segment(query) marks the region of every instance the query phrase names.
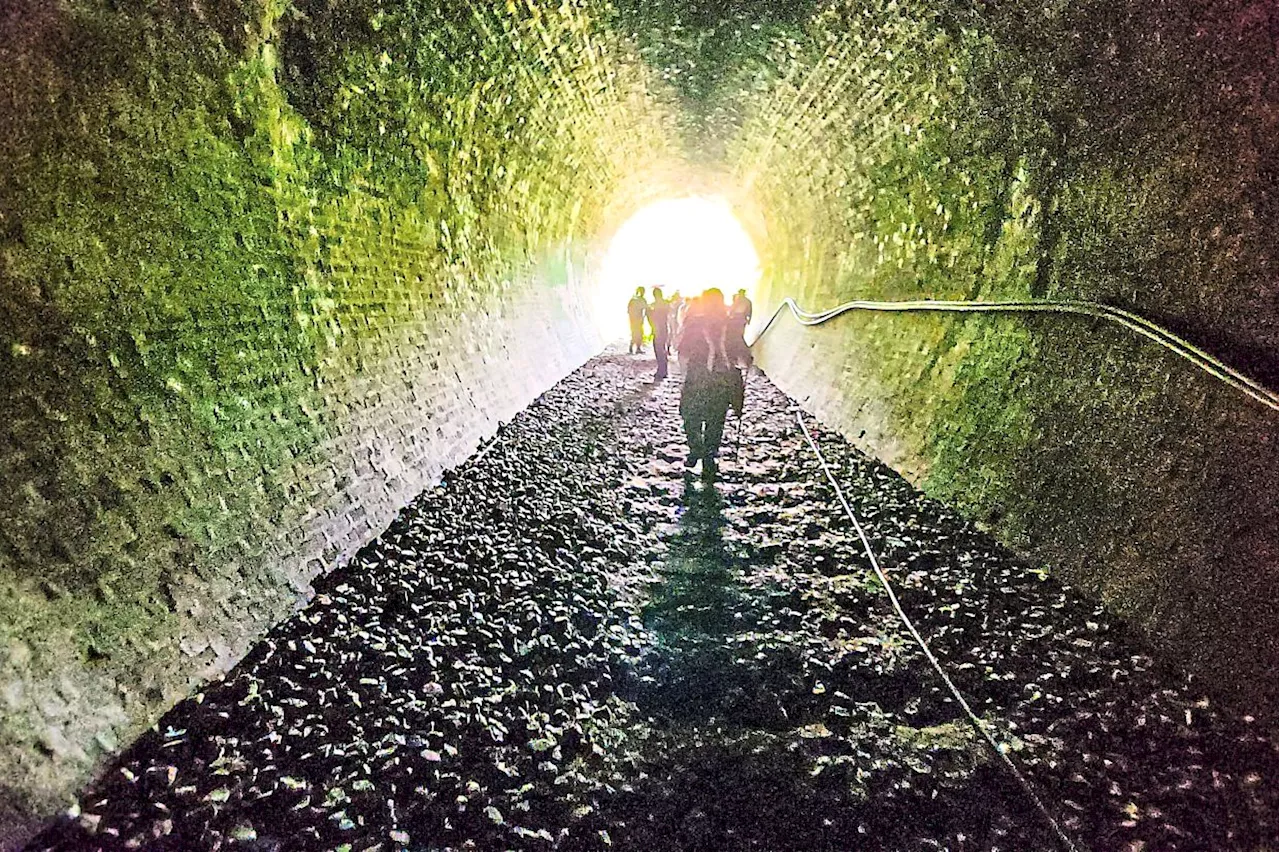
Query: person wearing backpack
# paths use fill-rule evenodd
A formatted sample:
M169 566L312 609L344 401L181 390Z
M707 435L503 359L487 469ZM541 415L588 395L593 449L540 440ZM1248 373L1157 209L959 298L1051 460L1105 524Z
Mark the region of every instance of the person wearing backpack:
M714 477L717 471L717 456L723 437L725 421L730 406L741 412L744 384L738 363L742 357L734 343L734 336L722 291L713 287L689 302L677 350L685 369L685 379L681 390L680 411L689 446L685 467L691 470L701 463L704 478Z

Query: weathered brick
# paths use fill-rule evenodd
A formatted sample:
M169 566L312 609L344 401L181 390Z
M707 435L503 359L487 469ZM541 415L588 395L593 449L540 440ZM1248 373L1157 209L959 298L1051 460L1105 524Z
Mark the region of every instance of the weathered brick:
M583 293L563 272L570 231L599 216L620 179L636 165L666 155L658 107L625 94L597 105L613 122L584 117L573 133L543 141L557 154L504 163L525 182L519 191L498 183L495 167L511 142L573 121L582 103L519 86L519 64L541 61L516 43L486 60L462 45L433 82L436 98L408 119L384 103L381 118L352 117L337 104L339 77L281 83L277 55L289 23L247 3L238 25L217 31L189 8L129 11L90 2L7 18L0 31L6 128L0 135L0 431L0 584L0 683L7 709L0 724L0 834L51 813L106 759L188 690L228 669L266 628L310 593L309 581L341 562L388 524L398 510L511 415L594 351L595 332L578 321ZM437 107L465 101L488 76L505 80L518 108L454 121ZM469 152L476 171L434 175L421 148L405 158L408 135L426 128L439 159ZM406 68L371 63L362 45L322 45L350 53L346 73L399 86ZM582 37L567 6L542 21L569 42ZM623 86L640 73L599 33ZM405 14L407 28L432 26L430 10ZM403 138L378 131L378 121L393 123Z

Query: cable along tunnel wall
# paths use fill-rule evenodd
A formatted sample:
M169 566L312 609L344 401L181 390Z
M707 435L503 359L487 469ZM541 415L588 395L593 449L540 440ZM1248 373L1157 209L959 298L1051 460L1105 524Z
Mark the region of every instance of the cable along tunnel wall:
M741 127L726 142L739 179L770 216L758 323L788 296L814 311L852 300L1094 300L1154 318L1275 388L1277 335L1275 9L1232 1L1207 7L1007 4L978 16L944 6L925 12L889 4L851 4L819 20L801 46L784 43L762 59ZM785 392L868 451L1127 618L1237 710L1275 722L1277 674L1276 413L1155 345L1107 322L1064 316L852 312L816 328L801 328L785 311L756 348L760 364Z
M396 511L528 402L600 348L584 286L582 234L594 232L623 179L671 158L665 114L647 93L644 69L626 58L616 39L578 8L523 10L355 4L308 8L256 3L153 7L78 3L57 7L33 3L0 22L3 120L0 138L0 365L6 390L2 406L0 597L0 847L61 807L93 771L192 688L228 670L260 634L311 593L309 584L387 526Z

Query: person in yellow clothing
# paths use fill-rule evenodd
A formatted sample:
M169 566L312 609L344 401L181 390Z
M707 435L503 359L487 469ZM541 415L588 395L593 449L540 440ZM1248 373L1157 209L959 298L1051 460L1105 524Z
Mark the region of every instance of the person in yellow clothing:
M643 350L644 324L648 309L643 287L638 287L635 292L627 307L630 326L631 337L629 349L629 354L640 354Z

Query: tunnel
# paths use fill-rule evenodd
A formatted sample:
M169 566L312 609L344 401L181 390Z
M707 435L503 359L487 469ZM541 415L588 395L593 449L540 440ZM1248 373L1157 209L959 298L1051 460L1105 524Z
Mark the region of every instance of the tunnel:
M190 0L11 0L0 7L0 492L0 849L1275 849L1277 834L1277 7L1259 0L939 0L614 0ZM694 293L711 284L752 298L743 403L730 413L715 475L685 473L680 400L690 361L677 350L668 380L655 381L655 345L626 353L627 301L636 286Z

